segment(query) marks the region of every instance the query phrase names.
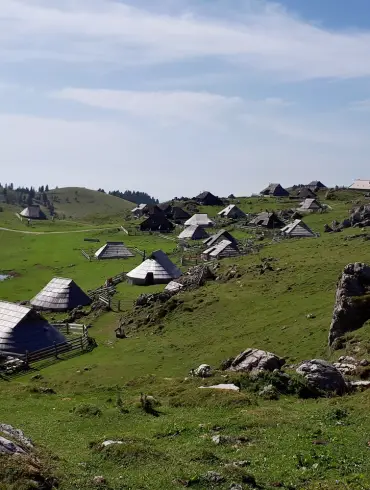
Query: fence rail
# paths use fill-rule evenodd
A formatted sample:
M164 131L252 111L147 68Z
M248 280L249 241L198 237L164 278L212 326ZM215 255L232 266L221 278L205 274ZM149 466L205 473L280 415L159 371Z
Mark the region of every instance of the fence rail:
M77 351L82 353L89 350L89 349L92 344L92 339L88 336L87 329L84 325L70 324L53 324L61 332L72 330L81 334L72 339L68 339L64 342L58 343L55 342L50 346L46 348L31 352L26 351L25 353L2 352L2 354L18 359L24 363L23 365L27 368L33 367L31 365L41 361L55 359L63 359L64 354L66 357Z
M81 248L81 252L84 257L88 260L91 261L91 256L86 252L82 249Z

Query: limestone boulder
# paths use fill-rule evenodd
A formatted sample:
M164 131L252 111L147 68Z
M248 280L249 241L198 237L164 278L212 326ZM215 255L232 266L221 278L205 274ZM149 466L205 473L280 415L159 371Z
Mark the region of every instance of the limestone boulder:
M330 347L337 338L341 337L345 334L356 330L362 327L365 322L370 319L370 267L363 263L354 263L346 266L338 282L337 287L334 307L328 342Z
M305 377L309 385L316 389L341 395L347 391L347 384L342 374L335 366L324 360L318 359L314 359L302 362L296 370L297 373Z
M240 354L233 360L227 370L239 372L264 371L274 371L275 369L280 370L285 363L285 359L281 358L275 354L265 351L251 348L244 351Z

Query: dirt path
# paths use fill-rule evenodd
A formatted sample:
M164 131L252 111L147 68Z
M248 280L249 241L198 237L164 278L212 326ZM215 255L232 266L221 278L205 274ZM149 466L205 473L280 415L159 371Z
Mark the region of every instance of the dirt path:
M0 231L4 231L18 233L24 234L39 235L59 234L80 233L84 233L88 232L101 231L110 230L118 228L119 227L103 228L95 228L79 230L61 231L53 231L47 232L42 231L38 232L23 230L18 230L1 227L0 226Z

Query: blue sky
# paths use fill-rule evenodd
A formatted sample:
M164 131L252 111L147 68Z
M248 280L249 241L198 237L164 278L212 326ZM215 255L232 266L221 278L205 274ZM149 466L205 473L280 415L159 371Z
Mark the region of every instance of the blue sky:
M370 178L369 160L370 148L370 2L363 0L284 0L278 2L255 0L115 0L0 0L0 149L1 181L25 185L78 186L144 190L163 199L179 195L194 195L206 189L221 195L245 195L258 191L270 182L279 182L285 186L319 179L330 185L348 185L356 178Z

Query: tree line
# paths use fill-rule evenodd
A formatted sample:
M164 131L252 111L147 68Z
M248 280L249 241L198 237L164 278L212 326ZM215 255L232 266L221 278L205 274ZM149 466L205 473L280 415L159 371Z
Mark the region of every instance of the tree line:
M118 190L113 191L109 191L108 194L137 204L158 204L159 200L155 198L144 192L138 191L133 191L127 190L123 192ZM99 192L105 193L104 189L98 189Z

